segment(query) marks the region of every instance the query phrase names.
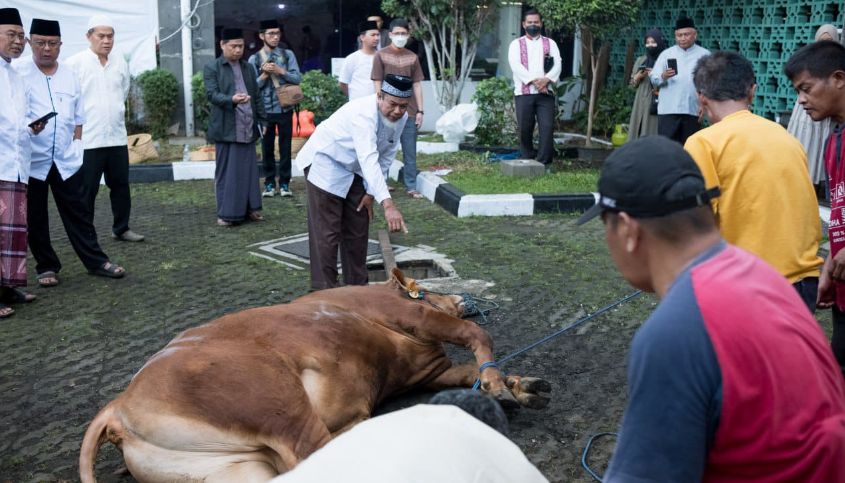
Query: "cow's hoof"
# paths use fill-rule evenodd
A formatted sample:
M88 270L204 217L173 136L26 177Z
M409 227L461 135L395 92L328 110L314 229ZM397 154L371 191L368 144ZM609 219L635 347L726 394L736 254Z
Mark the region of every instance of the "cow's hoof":
M521 406L520 402L516 399L512 393L506 389L502 389L496 393L491 395L498 401L502 408L507 410L512 409L516 409Z
M533 393L544 392L550 392L552 388L550 383L547 381L539 378L529 377L521 377L518 383L518 386L521 390Z
M542 379L531 377L508 376L506 380L506 385L510 388L518 402L523 406L532 409L541 409L547 406L550 400L548 396L539 393L547 393L551 391L551 384Z

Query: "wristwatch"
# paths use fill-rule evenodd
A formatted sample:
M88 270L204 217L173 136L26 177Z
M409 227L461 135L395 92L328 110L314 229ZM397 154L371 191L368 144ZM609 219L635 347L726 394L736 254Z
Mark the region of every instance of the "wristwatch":
M416 111L420 114L424 114L424 111L420 110Z

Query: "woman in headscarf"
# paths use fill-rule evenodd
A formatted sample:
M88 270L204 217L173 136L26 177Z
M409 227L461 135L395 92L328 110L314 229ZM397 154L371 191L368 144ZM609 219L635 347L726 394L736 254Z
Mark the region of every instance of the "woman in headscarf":
M824 144L829 134L831 123L830 119L814 122L796 100L788 126L788 132L797 138L806 149L809 174L812 182L816 185L826 182L825 169L823 157ZM820 26L815 35L815 41L839 41L839 36L835 26L828 24Z
M657 93L650 83L648 76L659 54L667 47L661 31L657 28L648 31L644 39L646 54L636 59L630 81L631 87L636 89L636 93L629 123L628 139L632 140L649 135L657 135Z

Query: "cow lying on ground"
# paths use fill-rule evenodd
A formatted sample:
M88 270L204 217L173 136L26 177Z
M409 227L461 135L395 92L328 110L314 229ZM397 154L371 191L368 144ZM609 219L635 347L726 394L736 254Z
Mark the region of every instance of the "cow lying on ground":
M135 375L126 390L97 414L84 435L80 457L80 478L85 483L94 482L94 464L99 447L108 440L121 450L128 470L140 482L264 482L293 467L336 435L370 417L373 408L386 398L414 388L438 389L474 384L481 364L493 360L492 343L488 334L474 323L460 318L464 310L461 296L429 294L395 268L390 281L383 285L353 286L311 293L288 304L252 309L230 314L202 326L184 331L156 354ZM496 368L488 367L480 375L482 389L507 405L537 408L546 406L549 384L536 378L504 377ZM476 362L454 366L444 351L443 341L472 349Z

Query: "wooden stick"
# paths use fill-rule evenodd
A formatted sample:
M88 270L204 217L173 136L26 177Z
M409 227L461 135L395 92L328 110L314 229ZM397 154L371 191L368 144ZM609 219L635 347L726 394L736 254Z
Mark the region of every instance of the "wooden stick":
M378 233L380 247L381 249L385 272L388 279L390 278L393 268L397 267L388 232L382 228Z

